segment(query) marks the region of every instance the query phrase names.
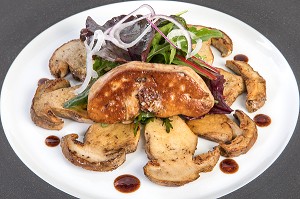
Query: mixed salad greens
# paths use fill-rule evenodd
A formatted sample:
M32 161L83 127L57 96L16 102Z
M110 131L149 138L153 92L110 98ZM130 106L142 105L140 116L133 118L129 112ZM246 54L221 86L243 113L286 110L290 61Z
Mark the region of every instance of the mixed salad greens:
M120 15L109 20L102 26L96 23L91 17L87 17L86 23L86 27L81 30L80 35L81 40L84 41L87 51L87 75L85 81L77 91L78 95L64 104L64 108L86 108L89 89L94 82L100 77L113 68L123 63L131 61L140 61L154 63L171 64L188 66L195 70L206 82L215 99L215 106L211 109L210 113L229 113L233 110L224 102L223 95L223 85L225 81L222 75L219 74L218 70L204 61L198 54L203 42L213 38L219 38L223 36L221 31L205 28L198 30L196 27L188 26L185 20L181 15L186 12L175 15L168 16L155 14L154 10L148 5L143 5L128 15ZM154 118L154 114L141 112L139 116L134 119L136 133L139 124L145 124ZM149 9L150 14L144 15L135 15L136 12L143 8ZM172 127L171 121L167 118L162 120L166 126L168 133Z

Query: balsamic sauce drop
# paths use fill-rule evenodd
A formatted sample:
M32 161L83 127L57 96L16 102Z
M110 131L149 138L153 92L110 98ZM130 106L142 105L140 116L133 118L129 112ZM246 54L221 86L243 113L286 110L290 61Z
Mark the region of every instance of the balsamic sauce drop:
M271 123L271 118L268 116L264 114L259 114L257 115L253 118L253 119L257 126L261 127L265 127L270 125Z
M48 136L45 140L45 144L50 147L54 147L58 145L59 145L60 141L60 140L57 136L52 135Z
M41 78L40 80L39 78L38 85L39 87L42 83L43 84L48 80L50 79L47 78Z
M118 176L114 181L114 187L119 191L123 193L130 193L136 191L140 186L140 180L136 177L132 175L126 174L124 175Z
M238 54L234 56L234 60L239 61L249 62L247 61L249 60L247 56L242 54Z
M238 171L239 167L239 166L235 160L231 159L225 159L220 162L220 167L221 171L227 174L232 174Z

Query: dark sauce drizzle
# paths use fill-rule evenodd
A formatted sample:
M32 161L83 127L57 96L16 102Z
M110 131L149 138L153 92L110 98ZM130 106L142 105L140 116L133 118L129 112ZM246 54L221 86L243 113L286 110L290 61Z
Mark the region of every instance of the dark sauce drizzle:
M119 191L123 193L130 193L136 191L140 186L140 180L136 177L132 175L126 174L124 175L118 176L114 181L114 187Z
M248 62L249 60L247 56L242 54L238 54L234 56L234 60L239 61L241 61Z
M239 167L239 166L235 160L231 159L225 159L220 162L220 167L221 171L227 174L232 174L238 171Z
M271 118L268 116L264 114L259 114L255 116L254 119L253 119L257 126L261 127L265 127L270 125L271 123Z
M38 85L39 87L42 83L43 84L48 80L50 79L47 78L41 78L40 80L39 78Z
M56 137L58 136L51 135L49 136L45 139L45 144L50 147L54 147L59 145L60 141L60 138Z

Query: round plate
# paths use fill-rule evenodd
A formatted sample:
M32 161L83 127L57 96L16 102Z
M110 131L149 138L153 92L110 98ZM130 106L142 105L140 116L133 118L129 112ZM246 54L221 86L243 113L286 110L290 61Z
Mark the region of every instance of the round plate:
M72 16L54 25L39 35L25 47L12 64L3 84L1 99L1 118L6 135L12 147L21 160L35 173L47 182L61 190L77 197L84 198L162 198L167 195L171 198L214 198L230 193L254 179L270 166L285 148L294 130L298 116L299 99L296 81L289 65L277 48L261 34L246 24L230 16L214 10L192 4L168 1L136 1L108 5L92 9ZM226 59L232 59L235 54L246 54L249 58L249 64L265 78L267 83L267 101L264 107L249 116L253 118L256 114L261 113L269 115L272 119L271 125L264 128L258 128L258 139L254 146L247 154L234 158L238 163L240 168L237 173L230 175L222 173L217 165L212 172L201 174L200 178L195 181L180 187L162 187L151 182L143 175L143 167L148 161L143 148L144 140L140 141L137 151L127 155L127 161L117 169L111 172L98 172L88 171L73 165L63 157L60 147L48 148L44 142L45 138L50 135L56 135L60 137L72 133L77 133L82 136L89 125L66 120L64 128L59 131L45 130L34 125L30 117L30 111L31 101L37 87L37 83L40 78L52 78L48 69L48 61L55 49L67 41L79 37L78 33L85 25L86 16L90 16L101 24L115 16L128 13L144 3L152 5L156 12L167 15L179 13L184 10L189 10L183 15L189 24L197 24L217 28L228 34L234 42L234 51L228 58L221 58L219 52L213 50L215 57L214 66L224 67ZM126 195L117 191L113 185L114 179L123 174L133 174L141 180L141 187L135 192ZM215 143L199 139L197 154L211 150ZM240 109L245 110L245 95L241 95L233 105L233 109Z

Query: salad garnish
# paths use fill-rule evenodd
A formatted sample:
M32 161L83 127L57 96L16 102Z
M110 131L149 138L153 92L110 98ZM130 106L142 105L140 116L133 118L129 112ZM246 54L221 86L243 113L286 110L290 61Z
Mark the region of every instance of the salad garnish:
M197 54L203 43L211 38L219 38L224 35L219 31L214 29L203 28L199 30L192 26L188 27L185 20L182 16L186 11L176 15L166 16L167 15L156 14L154 10L150 5L144 4L132 12L127 15L120 15L109 20L102 26L96 23L91 17L87 17L86 24L86 28L81 30L80 38L84 42L87 52L87 57L86 64L87 72L86 77L82 85L75 91L77 96L63 104L65 108L86 107L89 89L94 82L101 76L113 68L123 63L136 60L157 63L183 65L191 67L208 82L210 88L216 100L216 107L210 112L222 112L230 113L232 110L225 103L223 97L223 85L224 79L216 68L207 63ZM143 15L134 15L143 8L149 12Z

